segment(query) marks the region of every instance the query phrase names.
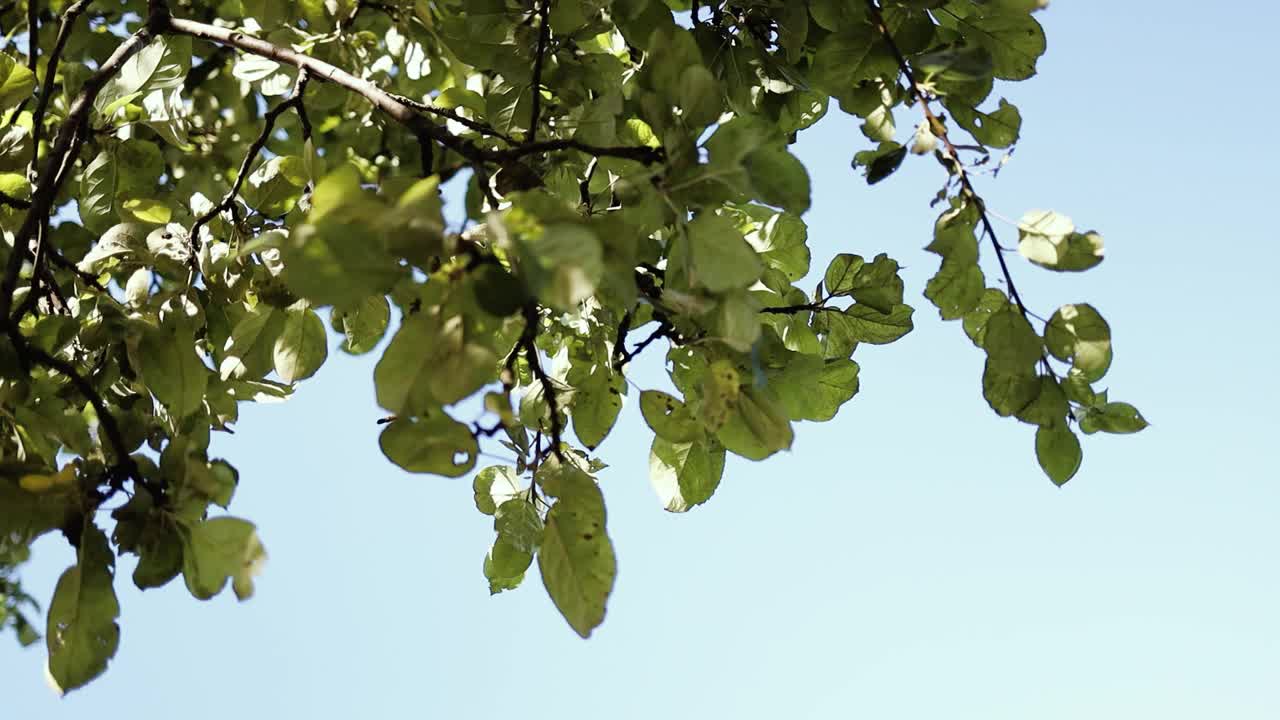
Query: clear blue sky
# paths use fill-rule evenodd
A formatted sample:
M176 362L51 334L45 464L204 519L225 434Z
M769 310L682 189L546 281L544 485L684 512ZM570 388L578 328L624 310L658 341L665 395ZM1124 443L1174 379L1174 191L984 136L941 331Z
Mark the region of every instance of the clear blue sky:
M585 643L559 617L534 576L517 592L490 598L479 569L493 530L473 506L469 481L409 476L378 453L370 359L335 358L287 404L245 409L237 433L214 448L237 462L244 482L232 510L257 522L272 557L251 603L193 601L180 583L140 595L120 568L123 638L108 675L62 702L42 682L43 652L0 642L6 718L438 717L443 718L864 718L886 719L1280 718L1279 474L1276 469L1275 277L1280 258L1272 208L1277 160L1269 131L1280 108L1267 81L1279 12L1271 2L1057 2L1042 17L1051 41L1038 79L1004 89L1025 114L1025 136L1011 165L982 191L1003 216L1048 206L1106 234L1108 260L1091 274L1061 278L1020 263L1015 275L1027 299L1044 315L1062 303L1087 299L1101 308L1117 333L1112 397L1138 403L1153 426L1136 438L1088 437L1084 469L1063 491L1042 477L1034 461L1031 429L992 416L980 396L981 355L918 294L937 261L923 252L934 217L926 203L943 178L934 162L914 158L906 172L870 190L847 167L864 141L851 120L833 117L803 137L798 149L815 179L811 235L817 266L838 251L889 252L903 262L919 308L916 332L889 348L861 348L862 392L832 423L800 426L794 451L759 465L731 459L721 489L708 505L680 517L662 511L647 480L647 434L633 404L603 449L612 466L601 475L621 568L606 623ZM71 555L63 543L42 541L25 582L45 599Z

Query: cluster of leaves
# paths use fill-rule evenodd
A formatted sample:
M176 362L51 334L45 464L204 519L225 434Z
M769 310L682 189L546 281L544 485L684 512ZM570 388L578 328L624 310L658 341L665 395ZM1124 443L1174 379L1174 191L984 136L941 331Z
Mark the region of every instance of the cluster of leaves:
M1112 362L1110 328L1090 304L1065 305L1040 325L1021 299L975 183L995 151L1016 142L1022 118L1010 102L988 103L995 81L1028 79L1045 47L1035 0L746 0L689 4L679 0L216 0L19 0L0 9L9 44L0 59L0 259L0 618L25 644L37 640L15 572L34 538L59 530L78 553L50 600L45 633L51 676L67 691L101 674L119 644L114 557L137 555L134 584L158 588L180 575L195 598L210 599L229 583L243 600L265 555L253 524L225 514L239 479L230 463L208 457L210 434L233 426L240 402L282 400L326 361L329 327L352 355L384 348L374 375L378 402L389 414L379 440L386 457L406 471L456 477L475 472L482 444L512 460L474 473L475 502L497 531L482 568L493 593L516 587L536 559L543 584L571 627L585 637L602 621L616 568L595 456L631 392L629 361L654 345L665 347L671 387L639 390L639 409L654 434L649 471L663 506L680 513L709 500L721 480L728 453L759 461L792 446L795 423L828 421L859 389L858 346L892 343L912 330L914 318L894 259L842 253L830 261L813 291L799 288L812 271L805 224L810 178L787 147L834 104L860 119L871 146L853 160L871 184L890 176L910 154L933 155L944 171L933 251L944 261L924 294L988 356L981 389L994 411L1036 425L1036 453L1052 481L1065 484L1081 464L1077 431L1134 432L1146 425L1137 411L1094 388ZM1018 225L1021 256L1052 271L1082 271L1102 261L1102 239L1055 213L1031 212ZM466 183L463 227L445 222L441 186ZM1002 276L988 283L978 250L988 240ZM895 121L907 109L920 123L904 145Z

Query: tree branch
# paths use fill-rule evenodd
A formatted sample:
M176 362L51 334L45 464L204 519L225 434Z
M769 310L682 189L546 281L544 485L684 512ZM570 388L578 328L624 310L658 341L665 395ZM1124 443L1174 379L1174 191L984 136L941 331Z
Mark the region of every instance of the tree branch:
M616 354L614 362L615 371L620 372L622 368L660 338L674 338L672 326L665 320L659 320L659 326L651 334L629 351L623 344L614 349Z
M930 99L921 87L909 62L895 42L884 18L878 0L866 0L873 22L897 61L900 70L907 80L909 93L920 105L930 127L930 132L942 142L945 154L960 182L963 196L973 203L978 211L983 233L991 243L1010 296L1024 318L1029 319L1032 314L1019 294L984 202L977 193L960 156L958 147L949 137L946 126L930 105ZM1054 372L1047 356L1042 352L1041 363L1048 372Z
M509 144L515 145L517 141L509 135L501 132L484 123L469 119L454 111L444 108L436 107L430 104L418 101L402 95L391 93L393 98L421 112L435 115L458 123L479 133L500 139Z
M225 66L227 60L234 56L234 50L228 46L220 46L202 62L190 70L183 82L183 92L190 93L205 82L215 72Z
M64 375L83 397L93 406L101 428L116 457L115 468L126 477L145 488L159 504L162 499L161 491L143 477L129 451L119 426L105 401L85 376L79 373L70 362L49 353L30 343L17 331L16 327L10 327L8 334L19 357L27 363L34 363Z
M800 305L762 308L760 313L773 314L792 315L807 312L822 312L826 311L837 312L843 312L839 308L829 307L822 303L815 302Z
M116 49L85 82L80 93L72 103L43 170L24 221L15 236L13 249L0 284L0 322L12 324L10 313L17 284L24 259L30 251L29 245L37 230L47 220L65 175L61 169L74 163L83 143L81 126L86 123L96 97L126 61L141 49L154 33L150 22L120 44Z
M4 192L0 191L0 204L18 209L29 209L32 205L31 201L13 197Z
M230 189L219 202L203 214L193 223L189 235L189 240L192 250L192 261L193 267L203 245L199 232L219 214L231 210L255 161L267 143L279 117L291 108L298 112L305 137L310 137L311 131L310 123L306 115L303 99L309 76L305 69L300 72L298 80L293 92L289 98L267 112L264 117L264 125L260 134L249 147L236 177Z
M237 31L194 21L164 16L155 22L163 32L171 32L232 47L310 72L314 80L330 82L360 95L392 119L404 126L421 142L429 138L461 155L472 165L483 162L500 164L532 154L570 149L601 157L607 156L634 160L647 164L661 162L664 153L659 149L642 146L600 147L573 140L555 140L529 143L504 150L487 150L464 138L458 137L425 118L414 107L370 81L357 77L342 69L318 59Z
M27 5L28 68L34 77L37 73L38 66L39 46L39 5L37 0L28 0Z
M942 143L959 180L965 198L973 201L978 211L984 233L992 243L1000 268L1013 299L1024 316L1029 312L1018 292L1003 254L998 240L982 199L977 193L965 168L957 147L948 136L946 126L930 106L929 99L918 83L911 65L894 40L876 0L866 0L873 22L894 56L902 73L907 80L909 93L920 105L932 132Z
M522 348L531 371L542 387L550 418L550 430L552 449L558 460L567 462L561 447L563 429L560 422L558 397L552 380L542 366L535 342L540 324L540 318L537 305L531 302L524 305L523 312L526 325L517 344L517 349Z
M78 0L64 10L54 47L49 56L42 88L38 98L32 121L32 135L33 145L31 169L34 173L39 166L39 150L43 132L44 117L52 97L59 63L66 44L70 36L72 27L81 14L85 12L93 0Z
M539 29L531 82L531 115L530 126L527 138L528 143L536 142L541 110L541 80L545 56L550 37L549 11L550 7L550 0L541 0L539 11Z

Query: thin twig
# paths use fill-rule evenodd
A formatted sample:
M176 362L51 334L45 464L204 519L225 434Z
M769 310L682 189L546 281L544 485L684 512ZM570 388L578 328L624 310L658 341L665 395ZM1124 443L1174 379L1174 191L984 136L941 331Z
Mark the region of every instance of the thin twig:
M39 5L37 0L27 0L27 28L28 48L27 52L28 68L34 77L37 72L38 67L39 43Z
M567 462L561 447L563 430L560 422L558 397L552 380L543 367L539 358L539 353L535 342L540 324L539 310L535 303L527 303L524 307L525 328L517 344L517 348L522 348L531 371L542 387L550 418L550 437L553 452L562 463Z
M518 142L511 136L496 129L485 123L470 119L453 110L439 107L401 95L392 93L392 97L405 104L419 111L441 117L458 123L481 134L497 138L514 145Z
M671 325L662 320L654 331L634 348L629 351L623 346L615 359L615 370L620 371L627 364L660 338L673 338Z
M264 117L264 128L248 149L232 186L219 202L199 217L192 226L189 235L191 245L193 266L203 246L200 231L220 213L230 211L235 203L255 161L269 140L278 119L285 112L292 109L298 112L303 127L304 137L310 137L310 123L306 116L303 97L309 76L306 70L301 71L293 92L289 98L267 112Z
M1032 314L1020 296L983 200L977 193L961 159L958 146L950 139L946 126L930 106L930 99L921 87L910 64L892 37L877 0L866 0L873 21L897 62L908 83L908 89L913 99L919 103L932 132L942 143L949 161L948 167L953 169L959 180L963 196L973 203L978 212L983 234L991 243L1009 294L1023 317L1029 321ZM1054 374L1046 353L1041 353L1041 363L1048 373Z
M13 197L4 192L0 191L0 205L4 205L18 209L29 209L32 205L31 201Z
M158 502L162 500L162 491L143 477L129 451L119 426L106 402L85 376L79 373L70 362L48 353L30 342L12 326L8 333L20 358L55 371L65 376L87 401L93 406L98 418L99 425L116 455L115 467L124 475L145 488Z
M541 110L541 81L545 55L550 37L550 25L549 20L550 0L541 0L539 11L539 29L531 83L531 112L530 127L527 136L527 142L532 143L536 142Z
M620 371L625 362L624 358L625 354L625 344L627 336L631 328L634 318L634 314L631 310L627 310L622 317L618 325L617 332L614 343L613 354L613 367L615 372Z
M1019 295L1004 257L999 251L999 242L987 213L984 202L977 193L965 169L957 147L950 139L945 125L931 107L927 96L920 86L910 64L894 40L882 14L877 0L866 0L873 21L897 62L900 70L907 80L909 94L920 104L933 134L942 142L961 185L964 195L975 204L985 233L995 247L997 259L1011 296L1024 316L1028 313L1027 308Z
M828 306L822 303L816 302L791 306L769 307L760 309L760 313L790 315L799 314L805 312L843 312L840 308Z

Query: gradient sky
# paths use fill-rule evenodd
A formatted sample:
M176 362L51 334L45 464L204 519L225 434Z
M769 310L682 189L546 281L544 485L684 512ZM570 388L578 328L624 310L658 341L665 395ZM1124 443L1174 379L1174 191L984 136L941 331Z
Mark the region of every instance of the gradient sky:
M1111 398L1137 403L1153 426L1137 437L1086 437L1084 469L1065 489L1056 489L1035 466L1032 428L994 417L980 397L981 354L919 294L938 261L925 253L934 216L927 202L944 177L935 162L916 158L894 179L869 190L847 164L866 143L852 120L834 115L803 136L797 150L813 174L814 202L808 217L817 273L835 252L889 253L905 264L918 330L892 347L858 349L863 391L831 423L800 425L793 451L759 464L731 458L720 490L708 505L681 516L664 513L647 481L648 434L633 400L601 452L613 466L601 473L620 570L605 624L586 642L560 619L534 573L520 590L490 599L480 565L492 537L491 520L474 510L469 481L402 474L378 452L370 356L353 360L338 353L288 404L245 408L235 436L218 436L214 450L237 463L243 482L231 510L258 523L271 558L252 602L194 601L179 581L143 595L132 587L127 559L118 572L123 615L121 648L107 675L61 702L44 686L42 646L22 652L7 636L0 644L2 714L14 718L438 717L443 718L844 718L907 719L1280 718L1279 482L1273 453L1280 386L1274 367L1277 232L1267 216L1278 159L1268 137L1280 105L1266 80L1280 11L1264 0L1132 2L1060 1L1041 16L1051 39L1038 79L1001 90L1023 110L1025 138L1000 178L979 185L994 211L1015 219L1030 208L1053 208L1106 235L1107 261L1088 275L1057 276L1019 262L1014 273L1026 300L1046 317L1061 303L1088 300L1105 313L1116 335ZM57 538L41 542L23 581L44 600L73 553ZM653 387L656 355L636 370L637 383ZM917 119L900 110L904 135Z

